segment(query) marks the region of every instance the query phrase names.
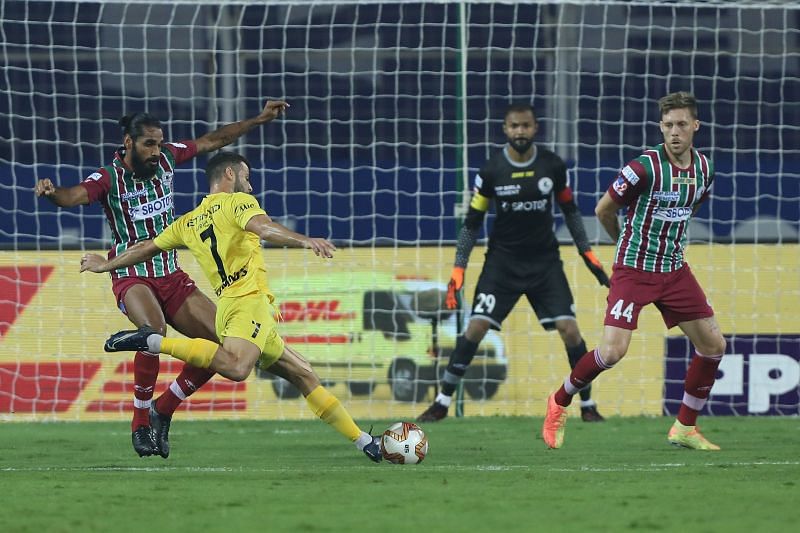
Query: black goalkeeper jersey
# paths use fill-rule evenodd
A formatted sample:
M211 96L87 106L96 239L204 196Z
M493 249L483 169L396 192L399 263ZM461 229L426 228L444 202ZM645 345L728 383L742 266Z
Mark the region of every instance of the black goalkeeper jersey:
M484 212L488 209L488 201L480 198L494 199L496 217L489 237L488 250L502 251L518 257L534 259L539 256L558 252L558 244L553 229L553 199L568 187L566 165L555 153L536 145L533 156L529 161L522 163L513 162L506 153L511 149L507 144L489 159L475 177L474 198L470 206Z

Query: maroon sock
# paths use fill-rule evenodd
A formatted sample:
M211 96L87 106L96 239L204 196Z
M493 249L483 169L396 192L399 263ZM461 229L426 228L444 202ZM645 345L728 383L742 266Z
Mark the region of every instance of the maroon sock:
M188 397L205 384L215 373L208 369L200 368L185 364L181 372L167 390L159 396L156 401L156 410L161 414L167 416L171 416L183 400Z
M684 394L677 418L682 425L694 426L700 410L704 407L716 378L716 372L721 361L722 355L716 356L702 356L696 352L687 370L685 381Z
M159 359L157 355L148 354L140 351L135 353L134 362L134 410L132 422L132 431L141 426L149 426L149 403L152 399L155 385L159 371Z
M599 348L585 353L578 361L569 376L555 394L555 402L564 407L568 406L571 402L574 395L587 386L602 372L609 369L613 366L605 363L599 353Z

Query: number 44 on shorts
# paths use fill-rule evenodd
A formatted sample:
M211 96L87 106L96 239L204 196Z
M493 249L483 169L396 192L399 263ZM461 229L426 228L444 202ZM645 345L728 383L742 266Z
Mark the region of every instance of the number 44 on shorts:
M634 302L630 302L626 307L624 301L620 298L613 306L610 311L610 314L615 318L613 319L620 320L623 316L627 321L628 323L632 322L633 317L632 313L633 313Z

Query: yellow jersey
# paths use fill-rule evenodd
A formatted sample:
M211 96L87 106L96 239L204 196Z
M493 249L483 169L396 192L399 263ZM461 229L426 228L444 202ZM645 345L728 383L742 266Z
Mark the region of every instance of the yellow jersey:
M207 195L198 207L177 219L152 241L159 248L166 251L185 245L198 262L218 297L230 298L258 292L266 294L270 302L274 302L274 297L269 289L259 236L244 229L253 216L266 214L252 195L238 191L238 193L219 193Z

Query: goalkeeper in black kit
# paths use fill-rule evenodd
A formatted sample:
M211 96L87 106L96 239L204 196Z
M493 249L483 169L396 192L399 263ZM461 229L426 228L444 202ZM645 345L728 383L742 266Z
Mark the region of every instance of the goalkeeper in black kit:
M521 295L525 295L545 330L557 330L564 342L571 368L586 352L586 346L576 322L573 298L564 272L557 241L553 230L552 201L556 200L562 211L568 228L582 258L601 285L609 287L609 279L590 247L581 216L568 183L565 163L556 154L532 143L539 127L532 105L510 105L506 110L503 128L509 142L485 163L475 178L473 197L457 242L456 257L449 284L446 304L451 310L457 306L456 293L463 286L464 272L490 203L495 204L496 216L489 238L485 262L476 287L468 327L458 339L443 376L440 391L432 405L418 417L418 421L433 422L446 418L453 394L477 351L479 344L490 328L499 329ZM582 420L589 422L604 421L591 397L591 388L580 391Z

